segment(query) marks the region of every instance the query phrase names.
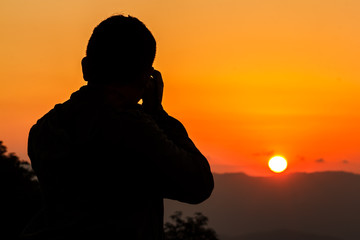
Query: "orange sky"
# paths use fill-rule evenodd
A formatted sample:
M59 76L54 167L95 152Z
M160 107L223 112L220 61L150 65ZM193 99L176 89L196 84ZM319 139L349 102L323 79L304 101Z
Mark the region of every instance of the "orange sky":
M27 134L32 124L57 103L65 101L72 93L85 83L82 79L80 62L85 53L86 44L94 27L102 20L115 13L131 14L144 22L154 34L159 47L154 66L161 71L165 80L164 106L169 113L183 122L192 138L200 149L208 158L215 172L242 171L252 175L269 175L266 163L272 154L281 154L289 160L288 172L305 171L345 170L360 173L360 73L358 59L360 55L360 0L185 0L133 0L129 1L113 0L1 0L0 5L0 115L0 138L11 152L15 152L23 159L27 159L26 150Z

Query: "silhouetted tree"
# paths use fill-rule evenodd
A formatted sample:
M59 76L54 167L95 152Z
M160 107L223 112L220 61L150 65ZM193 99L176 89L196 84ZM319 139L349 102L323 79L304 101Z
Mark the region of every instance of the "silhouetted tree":
M218 240L216 232L211 228L207 227L208 218L199 212L195 213L195 217L186 217L186 219L182 218L182 211L177 211L170 217L173 222L167 222L164 227L165 237L166 240Z
M39 186L37 179L28 162L22 161L13 153L6 154L7 149L0 140L0 218L0 239L14 239L19 234L29 221L40 208L41 204L41 198Z

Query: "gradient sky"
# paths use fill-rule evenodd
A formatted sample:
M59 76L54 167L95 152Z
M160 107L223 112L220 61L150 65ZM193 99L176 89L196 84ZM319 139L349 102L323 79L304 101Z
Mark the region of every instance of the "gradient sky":
M23 159L27 159L26 148L28 132L31 126L57 103L67 100L71 93L83 85L80 61L84 55L87 42L93 29L99 22L113 14L121 13L136 16L145 23L155 36L159 47L154 66L162 72L165 81L164 108L172 115L184 123L190 136L209 161L214 172L231 172L240 171L253 175L268 175L267 162L272 155L282 155L289 160L288 172L305 171L345 170L360 173L360 70L359 66L360 46L360 0L174 0L168 1L130 0L0 0L0 137L10 152L14 152Z

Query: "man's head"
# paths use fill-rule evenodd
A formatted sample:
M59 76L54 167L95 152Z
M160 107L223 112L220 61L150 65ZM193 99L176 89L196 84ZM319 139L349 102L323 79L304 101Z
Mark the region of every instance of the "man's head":
M90 83L104 84L113 83L124 85L132 84L137 81L141 81L143 77L148 77L151 72L156 50L156 42L152 34L143 23L136 18L130 16L116 15L101 22L94 30L89 40L86 52L86 57L82 60L84 79Z

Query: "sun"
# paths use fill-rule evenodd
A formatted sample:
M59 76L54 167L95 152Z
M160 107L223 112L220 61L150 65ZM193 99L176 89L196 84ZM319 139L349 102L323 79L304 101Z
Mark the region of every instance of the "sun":
M268 165L271 171L275 172L276 173L280 173L284 171L287 167L287 161L284 157L280 156L274 156L269 160Z

